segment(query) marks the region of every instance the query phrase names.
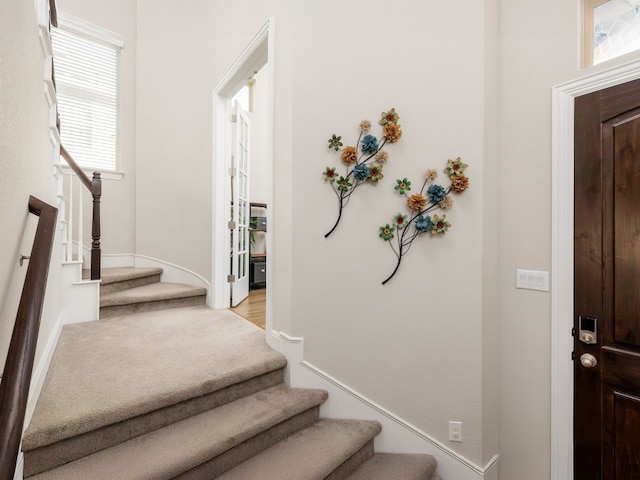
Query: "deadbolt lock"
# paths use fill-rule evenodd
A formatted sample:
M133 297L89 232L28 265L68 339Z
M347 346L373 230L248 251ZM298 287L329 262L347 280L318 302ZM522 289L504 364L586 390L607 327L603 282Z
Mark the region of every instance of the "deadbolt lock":
M578 339L582 342L588 344L597 344L597 318L589 316L579 316L579 326Z

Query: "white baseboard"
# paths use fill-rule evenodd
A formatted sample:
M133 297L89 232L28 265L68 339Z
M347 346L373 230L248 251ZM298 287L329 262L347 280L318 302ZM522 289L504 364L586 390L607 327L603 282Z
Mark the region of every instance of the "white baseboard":
M25 427L29 425L31 419L44 384L48 370L52 360L64 323L61 313L53 327L51 334L47 340L39 361L33 370L28 398L25 414L25 419L24 423Z
M22 451L21 447L18 455L16 467L14 475L13 480L23 480L24 476L23 474L24 468L24 459Z
M209 294L211 286L209 282L202 276L192 271L174 264L143 255L135 255L134 256L134 266L140 268L158 267L163 268L162 281L176 283L181 283L206 288Z
M371 419L379 421L382 425L382 432L375 440L375 447L378 452L401 453L426 453L435 457L438 463L436 473L441 480L497 480L499 455L495 455L485 466L480 466L459 454L429 435L355 391L311 364L304 360L304 342L302 338L291 337L281 332L271 332L267 340L271 346L287 357L288 363L285 374L287 383L292 387L319 388L329 391L329 398L321 408L321 416L335 418Z

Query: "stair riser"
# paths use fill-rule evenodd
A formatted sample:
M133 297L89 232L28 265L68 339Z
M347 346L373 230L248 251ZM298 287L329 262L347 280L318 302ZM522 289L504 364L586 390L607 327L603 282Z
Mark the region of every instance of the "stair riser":
M323 480L345 480L360 466L366 461L374 455L374 442L372 439L364 446L341 465L337 468L328 476Z
M124 305L119 305L104 307L100 307L100 318L103 319L112 317L137 313L192 306L203 305L206 303L206 295L164 300L149 302L136 303Z
M105 284L106 283L101 284L100 291L101 295L123 291L128 289L160 282L161 274L153 275L109 283Z
M214 479L273 445L289 435L313 424L319 417L319 407L315 407L293 417L249 439L237 446L201 465L172 479L173 480L191 480Z
M24 453L25 478L57 467L138 436L158 429L165 426L265 389L282 383L284 378L283 369L279 369L209 394L196 398L112 425Z

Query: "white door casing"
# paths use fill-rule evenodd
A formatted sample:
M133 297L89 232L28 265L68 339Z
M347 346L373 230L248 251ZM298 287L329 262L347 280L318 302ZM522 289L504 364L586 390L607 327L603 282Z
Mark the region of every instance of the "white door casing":
M273 285L273 276L277 267L272 238L276 223L273 182L275 133L275 19L270 16L231 65L214 89L212 101L213 125L213 141L212 150L213 156L212 181L213 185L212 234L213 259L211 276L212 282L211 307L218 309L230 307L230 285L227 281L230 262L229 254L231 232L227 226L231 196L228 174L231 150L231 134L228 119L232 112L231 99L242 87L250 76L263 67L267 67L268 95L267 158L267 177L268 189L267 202L270 207L270 227L266 234L266 248L270 266L267 270L267 284ZM272 321L273 289L267 289L266 332L270 333L272 329ZM271 341L271 336L267 334L267 341Z

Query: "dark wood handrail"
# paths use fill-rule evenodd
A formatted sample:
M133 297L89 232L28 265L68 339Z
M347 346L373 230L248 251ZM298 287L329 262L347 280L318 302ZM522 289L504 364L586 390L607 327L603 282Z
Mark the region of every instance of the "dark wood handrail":
M13 480L21 439L40 323L55 231L58 209L36 198L31 196L29 200L29 212L40 217L36 231L9 349L0 386L0 480Z
M50 9L49 12L50 24L54 26L54 27L58 27L57 10L55 0L49 0L49 5Z
M60 154L65 160L69 166L74 172L89 191L93 193L92 190L92 182L87 175L77 163L65 148L61 144L60 149Z

